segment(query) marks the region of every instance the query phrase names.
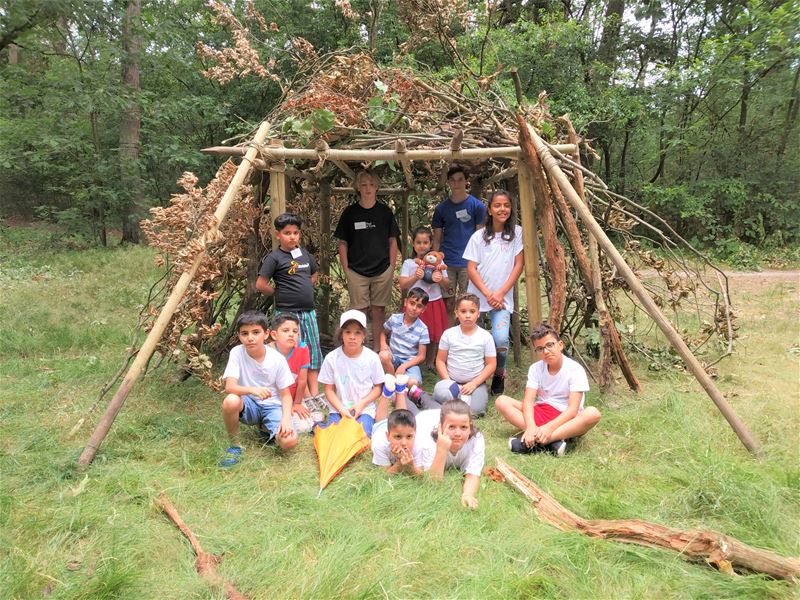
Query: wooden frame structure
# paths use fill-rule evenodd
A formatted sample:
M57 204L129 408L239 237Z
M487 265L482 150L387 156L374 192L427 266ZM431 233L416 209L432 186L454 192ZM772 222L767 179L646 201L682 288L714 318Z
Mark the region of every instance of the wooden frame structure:
M202 249L174 287L159 316L77 462L84 469L93 459L135 382L148 362L205 254L205 243L213 240L234 196L253 168L270 173L269 190L271 214L285 213L288 201L288 178L300 179L310 184L319 195L320 219L324 232L330 235L330 196L337 194L355 194L355 189L332 186L330 177L320 176L324 163L328 161L349 179L353 179L354 169L348 163L368 164L380 160L401 163L405 186L383 188L378 193L400 195L402 233L407 241L409 231L408 198L410 193L420 194L412 175L413 161L465 162L493 158L517 160L517 164L501 171L491 178L491 184L516 176L519 189L520 220L522 224L526 290L530 322L537 323L542 320L536 204L544 185L566 197L584 224L592 241L606 252L654 321L660 328L750 452L760 455L759 446L677 332L663 314L586 207L585 201L569 181L551 152L580 172L584 167L563 155L578 156L576 144L549 145L542 140L517 111L520 145L462 149L459 135L454 135L448 148L409 150L399 135L393 149L332 149L321 141L312 149L286 148L278 137L265 144L271 126L266 121L261 124L252 140L243 146L206 148L203 152L224 157L243 156L243 160L214 215L216 224L203 234L200 241ZM316 161L313 168L300 170L286 161ZM326 260L320 267L326 275L330 266ZM615 332L613 321L608 325Z

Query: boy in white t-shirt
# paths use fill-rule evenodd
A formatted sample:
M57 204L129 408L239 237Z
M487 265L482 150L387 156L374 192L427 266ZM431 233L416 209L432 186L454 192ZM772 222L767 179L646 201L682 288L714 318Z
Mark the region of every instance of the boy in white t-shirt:
M509 438L509 449L515 453L530 453L545 450L562 457L566 449L568 439L578 437L586 433L600 421L601 413L594 407L584 407L585 394L589 389L588 379L582 366L570 358L563 355L564 345L555 329L547 323L542 323L531 332L531 338L535 352L542 358L530 366L523 402L504 395L496 399L495 406L505 419L517 427L524 430L521 436Z
M298 439L292 424L292 399L290 388L294 383L294 378L284 357L278 351L265 345L269 331L266 316L256 311L247 311L237 318L237 330L240 344L232 349L223 376L226 394L222 404L223 417L230 442L224 457L218 464L222 467L231 467L238 463L243 451L239 439L239 422L258 426L260 430L270 441L274 439L280 448L288 450L295 446Z
M403 472L415 475L421 474L429 467L433 460L435 452L435 446L431 437L423 435L417 438L416 431L416 421L414 416L410 411L401 408L393 411L389 414L388 418L378 422L374 427L372 440L373 464L384 467L386 472L394 474Z

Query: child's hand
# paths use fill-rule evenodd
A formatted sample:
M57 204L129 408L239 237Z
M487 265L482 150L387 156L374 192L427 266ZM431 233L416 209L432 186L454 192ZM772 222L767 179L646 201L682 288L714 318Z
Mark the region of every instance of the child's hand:
M438 427L437 445L437 449L440 449L449 451L451 446L452 442L451 438L446 434L440 424Z
M415 277L418 279L422 279L424 276L424 269L420 266L419 265L415 272Z
M492 291L486 298L490 306L494 309L505 309L504 295L499 292L501 291Z
M292 412L298 415L299 418L305 419L310 417L310 413L308 409L302 403L293 403L292 408Z
M359 407L359 405L355 405L354 407L350 409L350 412L353 417L353 418L357 419L362 413L364 409L364 407Z
M406 363L402 363L402 364L398 366L395 370L395 375L401 375L406 373Z
M270 390L265 387L253 387L251 393L251 394L263 400L269 398L272 394Z
M441 271L434 271L432 275L432 281L436 283L437 283L441 282L443 277Z
M291 437L294 433L290 417L282 418L280 424L277 434L279 438L286 438Z
M473 393L477 387L474 381L470 381L460 386L460 395L469 395Z
M552 435L554 427L549 423L538 428L538 430L536 433L536 441L541 444L544 445L551 441Z
M403 448L399 448L396 454L397 457L402 466L408 466L412 461L412 455L408 450Z
M464 494L461 498L461 503L463 507L471 509L475 509L478 507L478 503L477 499L473 496Z
M349 409L345 407L344 406L344 410L340 412L340 414L342 418L353 419L354 417L354 413L355 409L353 408Z
M536 439L538 428L536 425L532 425L531 427L527 428L523 434L522 438L522 442L529 447L531 447L536 443Z

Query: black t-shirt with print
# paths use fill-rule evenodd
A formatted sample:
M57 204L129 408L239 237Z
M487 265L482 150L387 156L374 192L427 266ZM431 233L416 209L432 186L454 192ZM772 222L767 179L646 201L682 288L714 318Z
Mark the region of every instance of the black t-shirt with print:
M353 204L344 209L333 236L347 243L348 268L365 277L374 277L384 272L389 266L389 239L399 235L399 229L391 209L378 201L372 208L365 209L358 203Z
M315 309L314 298L314 289L310 276L318 270L317 263L311 254L304 248L298 248L299 252L296 257L289 252L279 248L274 250L264 259L259 274L267 279L274 279L276 309L288 310L311 310Z

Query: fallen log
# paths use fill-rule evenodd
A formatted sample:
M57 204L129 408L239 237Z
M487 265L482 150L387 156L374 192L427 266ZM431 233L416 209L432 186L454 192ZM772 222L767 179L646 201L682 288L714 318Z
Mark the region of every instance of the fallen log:
M577 531L587 536L675 551L686 560L703 561L728 574L736 574L736 569L765 574L776 579L788 580L796 585L800 581L800 559L785 557L771 551L750 546L737 539L712 530L681 530L634 519L607 520L599 519L585 519L568 510L552 497L501 459L496 458L497 468L507 482L530 500L539 519L564 531Z
M247 597L238 592L232 584L224 580L216 569L216 565L221 562L222 557L204 551L196 537L182 519L174 505L163 495L155 501L158 506L174 523L186 537L189 541L196 555L195 568L200 575L214 587L224 589L225 595L228 600L248 600Z

